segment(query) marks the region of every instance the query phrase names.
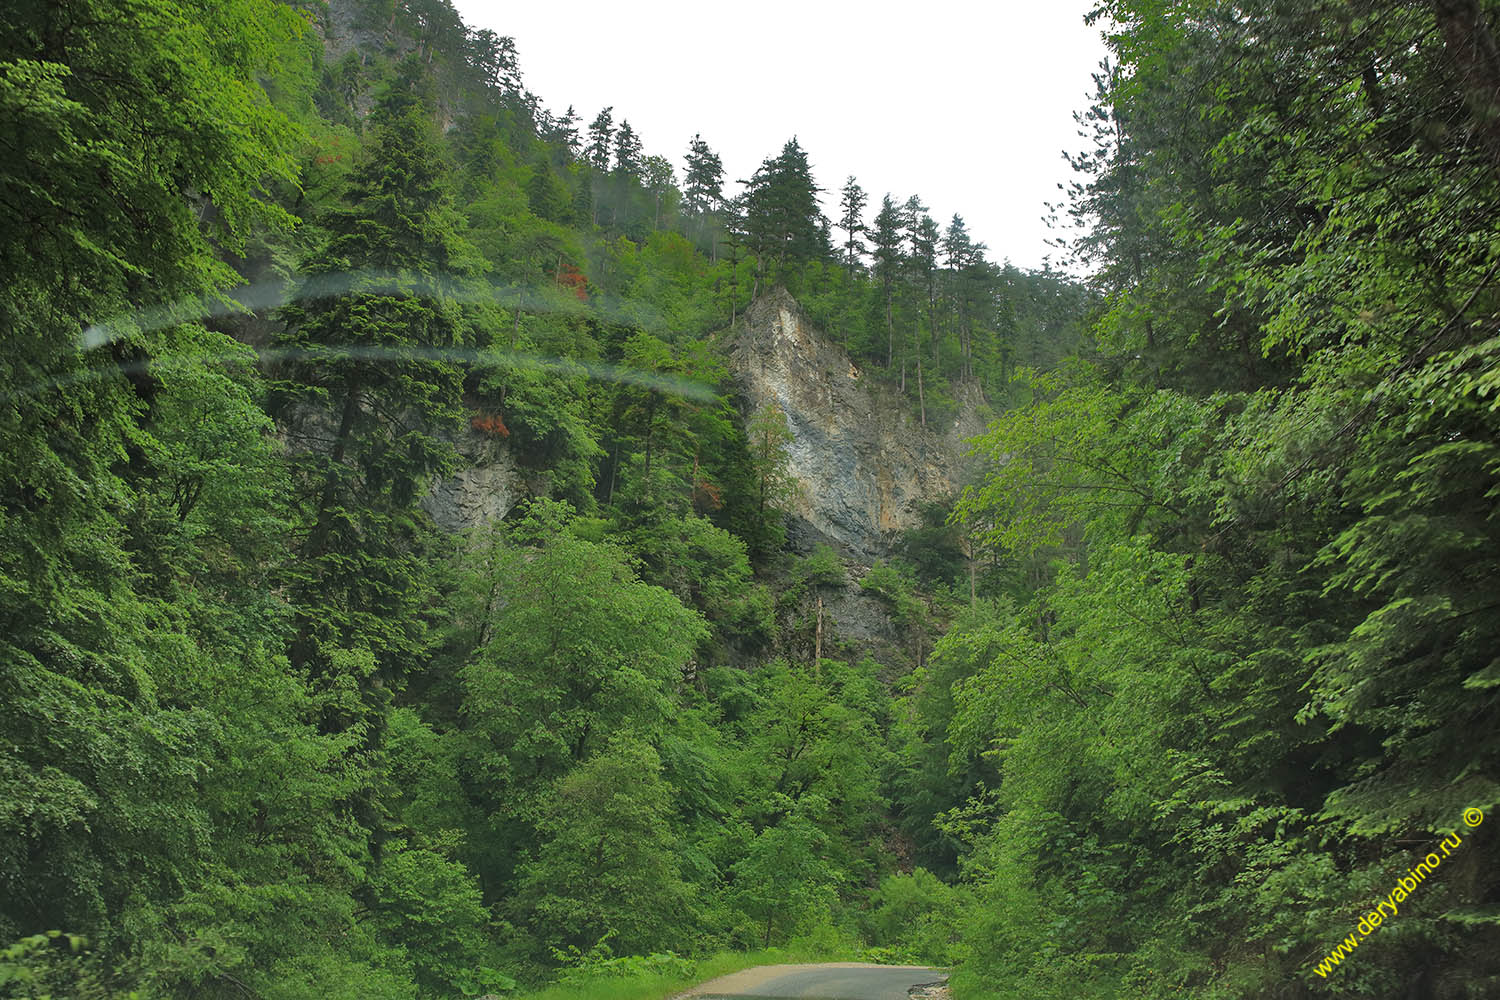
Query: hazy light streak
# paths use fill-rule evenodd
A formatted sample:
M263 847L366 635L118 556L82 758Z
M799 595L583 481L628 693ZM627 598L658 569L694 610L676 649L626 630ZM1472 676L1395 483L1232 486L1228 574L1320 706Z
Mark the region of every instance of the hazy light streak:
M458 304L494 304L514 309L530 300L540 304L539 286L496 286L479 279L451 275L415 276L368 270L309 276L299 285L278 281L238 287L221 297L201 296L122 314L90 325L80 333L77 346L84 353L133 335L214 318L248 315L284 307L294 302L350 295L422 297ZM506 367L588 377L655 390L701 401L714 399L714 388L688 378L645 372L624 365L487 348L356 345L327 345L314 350L302 348L253 348L260 363L315 357L326 360L355 360L378 363L417 360L466 363L479 367ZM248 345L235 341L239 350L178 356L164 355L136 362L114 362L33 384L23 389L0 394L0 402L10 402L59 388L123 374L147 374L175 363L245 362ZM665 328L659 313L638 303L605 296L578 303L577 310L549 308L562 313L625 323L648 332Z
M359 270L306 276L300 285L276 280L231 289L219 296L197 296L154 307L131 311L88 326L80 335L79 348L87 352L135 332L144 332L206 319L245 315L280 308L296 302L349 294L401 296L424 296L459 304L491 304L507 308L539 302L545 285L493 285L483 279L452 275L417 276L376 270ZM550 311L626 323L650 332L666 329L667 324L658 311L644 304L605 295L592 297L573 308L554 308Z

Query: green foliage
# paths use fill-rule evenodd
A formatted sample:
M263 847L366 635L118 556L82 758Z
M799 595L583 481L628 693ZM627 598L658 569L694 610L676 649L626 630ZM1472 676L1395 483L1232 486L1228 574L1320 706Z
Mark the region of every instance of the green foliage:
M85 950L86 940L78 935L68 935L54 931L28 936L0 950L0 996L28 1000L51 1000L55 997L67 997L79 1000L134 1000L140 996L135 991L125 992L112 987Z
M833 885L841 877L823 856L824 839L815 825L799 817L789 817L776 825L760 831L746 847L743 857L733 867L736 906L746 915L764 926L760 947L768 947L777 929L785 939L818 918L833 902Z
M443 434L456 425L460 374L455 365L434 359L426 348L459 346L468 336L450 284L474 267L471 250L458 233L458 217L450 206L433 129L423 109L416 66L408 62L382 98L372 119L372 137L351 177L346 203L324 220L330 239L303 264L307 276L297 304L286 310L288 329L278 343L290 357L276 407L294 434L328 443L297 455L295 480L306 532L292 584L300 612L293 659L325 670L333 649L365 647L375 653L380 681L392 681L412 666L425 647L424 624L418 610L428 599L423 522L415 506L431 477L450 468L453 452Z
M753 583L746 544L737 537L700 516L686 515L638 526L625 537L643 561L642 574L645 579L674 593L683 604L701 612L719 643L765 645L775 628L773 601L767 589Z
M868 815L867 808L877 800L878 733L865 705L847 703L854 690L834 690L835 677L827 679L805 668L775 662L762 670L756 680L762 702L747 720L745 772L749 781L750 815L772 822L796 812L819 820L832 817L838 809L851 820Z
M1255 996L1322 989L1312 965L1409 864L1408 850L1494 800L1492 704L1495 430L1484 371L1495 310L1492 223L1479 205L1495 193L1494 160L1458 151L1494 148L1491 110L1454 82L1470 46L1494 44L1490 13L1368 4L1337 10L1258 4L1232 11L1127 3L1106 5L1118 64L1098 76L1097 149L1081 158L1075 211L1099 223L1079 248L1096 263L1104 301L1099 364L1017 376L1011 410L980 441L987 474L958 504L965 525L1004 557L1051 562L1019 602L969 616L941 642L932 667L956 672L951 710L918 678L916 726L945 726L950 774L987 759L1002 776L936 821L961 843L963 869L979 904L956 987L1043 996ZM1435 916L1469 909L1495 890L1488 874L1453 869L1429 886L1431 907L1400 914L1400 931L1337 972L1345 995L1461 997L1493 973L1478 955L1493 945L1491 930ZM913 733L906 752L916 779L935 763ZM1422 31L1444 38L1441 47L1405 43Z
M870 939L880 947L895 949L894 958L900 958L906 964L930 964L949 967L964 955L959 945L969 919L961 891L945 883L924 868L917 868L908 874L888 875L871 896L871 911L866 918Z
M847 582L847 577L842 563L833 548L825 543L818 543L812 552L798 561L793 568L793 577L800 585L813 587L832 586L844 586Z
M557 981L564 986L578 986L593 985L602 979L625 979L651 977L672 978L687 978L693 975L697 963L670 952L642 955L612 956L608 947L601 941L586 954L580 954L575 947L567 955Z
M904 533L897 549L903 559L911 565L918 579L929 587L942 584L954 584L968 573L971 540L961 526L948 523L952 502L926 504L921 511L921 524Z
M926 627L928 620L928 608L918 595L910 568L877 560L875 564L859 582L861 588L882 598L890 607L895 623L906 630L919 630Z
M794 141L762 167L741 204L724 198L722 163L697 139L680 194L671 166L607 108L581 143L575 114L556 119L521 85L513 40L465 28L448 0L357 3L345 10L253 0L90 0L17 9L0 44L0 121L17 142L0 175L0 383L0 941L0 995L395 999L503 993L564 968L569 982L675 981L691 972L688 958L731 943L793 942L806 956L853 956L851 912L892 862L884 842L892 707L875 661L760 665L783 642L777 610L847 578L836 553L822 548L784 579L763 572L784 545L789 425L774 408L742 419L718 332L771 280L789 284L867 362L882 344L878 289L854 260L834 261L807 153ZM946 284L930 219L890 261L902 372L916 358L918 405L944 418L998 347L961 361L960 337L1005 337L1001 302L1077 291L1015 274L1005 286L972 246ZM527 495L508 523L460 540L439 535L422 505L436 479L461 471L465 421L489 458L515 460ZM1074 314L1066 303L1037 321L1039 361ZM66 954L48 926L86 933L96 952ZM922 599L906 578L887 594L906 607ZM324 40L335 33L355 46L325 63ZM1451 357L1467 378L1480 359Z
M702 619L663 589L640 582L617 547L580 540L565 529L563 506L546 501L534 504L527 518L490 542L482 573L475 581L477 640L472 658L460 671L464 692L464 715L485 752L468 763L488 788L485 798L507 814L530 818L542 782L553 779L606 745L616 732L657 725L667 714L669 694L706 634Z
M374 928L383 940L405 950L414 968L414 978L419 988L437 995L472 994L506 978L484 966L491 947L486 934L489 917L476 882L464 866L434 850L412 847L397 839L384 843L379 866L371 878L374 901L371 917Z
M553 487L552 494L584 510L592 504L595 488L595 461L604 454L587 419L589 401L584 371L565 362L548 371L514 361L506 353L498 350L481 354L479 396L494 403L493 409L502 419L509 453L527 468L542 469ZM513 345L520 351L535 351L537 346L529 336ZM493 367L485 363L493 356Z
M817 196L820 190L814 182L806 153L794 137L786 143L778 156L765 160L748 181L744 197L746 234L763 268L771 266L768 276L771 283L786 283L789 276L797 274L797 267L824 259L831 253L826 222L818 205Z
M791 474L789 450L794 438L784 412L773 402L759 409L747 422L746 433L749 440L751 466L757 483L757 502L761 510L783 510L795 497L798 483Z
M669 788L662 779L659 755L649 746L623 738L561 778L538 823L544 841L520 872L517 901L536 937L554 949L614 941L632 953L681 943L692 924L692 888L682 880L676 857L677 842L669 822ZM580 962L582 974L597 972L592 962Z

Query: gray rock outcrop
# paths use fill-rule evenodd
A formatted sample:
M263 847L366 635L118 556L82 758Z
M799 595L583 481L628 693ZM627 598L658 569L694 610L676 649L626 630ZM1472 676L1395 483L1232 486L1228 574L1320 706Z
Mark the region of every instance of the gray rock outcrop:
M504 442L470 429L454 442L465 466L458 471L435 481L421 504L437 525L445 531L460 533L501 521L522 498L545 493L545 487L539 483L530 481L517 464Z
M756 299L737 328L731 348L731 366L751 413L774 402L786 416L793 438L790 448L790 470L800 487L792 505L791 543L802 549L819 540L828 540L859 562L883 555L900 532L918 525L922 505L951 498L961 490L967 439L983 432L983 401L976 387L963 388L958 418L941 427L922 428L910 405L893 388L873 383L835 342L810 324L790 294L778 288Z

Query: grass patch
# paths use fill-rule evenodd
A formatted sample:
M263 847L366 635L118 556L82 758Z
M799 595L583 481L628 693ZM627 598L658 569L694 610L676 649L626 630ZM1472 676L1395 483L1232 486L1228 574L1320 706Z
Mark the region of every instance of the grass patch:
M841 950L832 954L824 942L806 943L793 942L784 948L774 948L753 952L721 952L695 962L691 976L669 976L645 974L627 977L604 977L580 984L552 986L537 992L519 994L506 1000L660 1000L711 979L760 965L809 963L857 960L857 955Z

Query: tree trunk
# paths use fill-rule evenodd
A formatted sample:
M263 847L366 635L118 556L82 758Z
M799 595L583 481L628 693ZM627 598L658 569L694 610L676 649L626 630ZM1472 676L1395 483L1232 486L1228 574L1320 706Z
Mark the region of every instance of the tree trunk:
M353 425L359 410L360 388L352 384L348 389L323 491L319 498L316 519L302 553L302 559L314 559L324 554L331 531L332 511L335 505L338 479L337 468L341 465L353 432ZM297 633L288 650L289 658L293 666L300 668L312 661L315 645L312 633L313 624L305 615L300 615Z
M816 599L816 611L815 644L813 664L815 671L821 660L821 655L824 623L823 612L823 602L820 592Z
M524 304L524 286L518 294L518 299L515 313L510 346L511 351L514 352L516 348L518 340L522 309Z
M972 532L965 536L965 554L967 558L971 609L977 605L976 590L976 564Z
M934 364L935 370L941 373L941 347L937 319L937 302L936 291L932 290L929 297L929 323L930 333L934 354Z
M650 481L654 425L654 415L656 407L656 397L654 390L649 393L646 415L645 448L643 479L643 497L650 497Z
M730 303L731 307L730 324L731 331L735 322L737 311L737 267L738 261L737 244L729 243L730 255L729 263L730 267Z
M1494 167L1500 171L1500 51L1477 0L1432 0L1437 25L1443 36L1447 52L1457 75L1475 132L1482 141Z
M352 435L353 424L359 410L360 392L358 386L350 386L341 415L340 425L330 457L330 467L323 493L320 497L316 522L307 544L306 555L314 557L322 555L331 527L329 523L330 513L334 504L337 481L336 469L342 462Z
M611 473L606 503L610 505L613 501L613 497L619 460L619 454L620 444L617 439L615 446L613 457L611 464Z
M892 295L889 286L886 287L886 315L888 338L888 349L886 367L888 369L893 365L893 347L894 343L892 307Z
M917 352L916 365L917 383L919 399L919 409L921 426L924 431L926 429L925 414L925 399L923 383L922 358L920 348Z

